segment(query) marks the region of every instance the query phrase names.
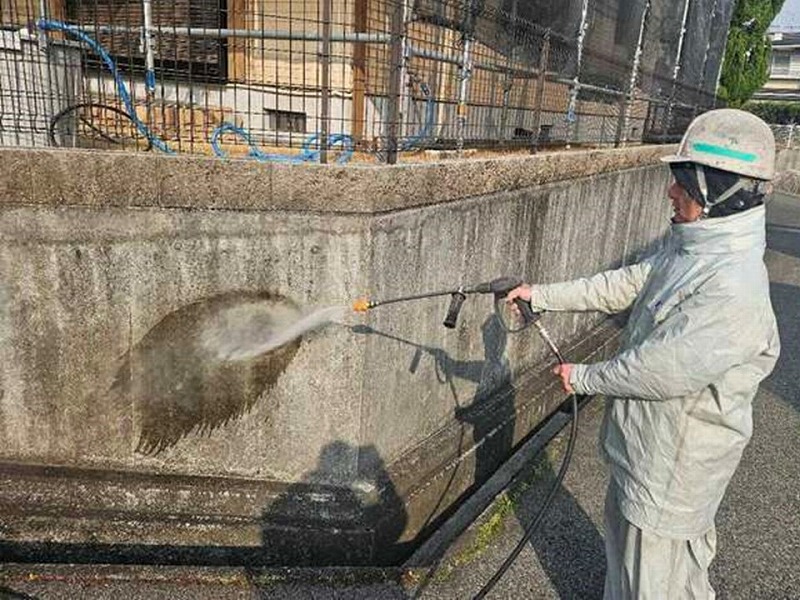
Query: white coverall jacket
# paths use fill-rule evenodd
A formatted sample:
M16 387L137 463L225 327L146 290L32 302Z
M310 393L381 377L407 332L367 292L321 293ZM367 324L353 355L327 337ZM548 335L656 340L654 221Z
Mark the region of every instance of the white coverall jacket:
M577 393L608 395L600 441L625 519L640 528L668 538L685 539L701 536L712 528L716 511L752 433L752 401L760 382L772 371L779 353L779 338L769 295L768 277L763 260L765 248L765 210L762 206L731 216L675 225L662 250L640 263L580 280L532 287L532 305L535 310L601 311L614 314L633 306L620 354L605 362L575 365L569 380Z

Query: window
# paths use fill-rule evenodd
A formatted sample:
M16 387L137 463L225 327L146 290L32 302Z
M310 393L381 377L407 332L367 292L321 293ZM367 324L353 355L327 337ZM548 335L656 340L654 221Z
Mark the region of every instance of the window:
M791 58L791 53L789 52L773 51L771 73L772 76L787 76L790 74Z
M306 114L301 112L282 111L278 110L264 109L269 118L269 126L271 130L281 132L306 133Z
M203 81L223 81L227 75L227 40L214 36L182 35L175 33L175 27L205 28L213 30L226 27L227 0L152 0L153 29L153 43L156 73L171 78L190 78ZM112 33L91 34L105 48L118 64L127 70L138 72L144 71L144 50L141 39L141 29L143 22L142 0L66 0L66 15L68 20L78 25L118 26L119 30ZM87 56L87 63L93 66L99 64L99 60L91 51Z

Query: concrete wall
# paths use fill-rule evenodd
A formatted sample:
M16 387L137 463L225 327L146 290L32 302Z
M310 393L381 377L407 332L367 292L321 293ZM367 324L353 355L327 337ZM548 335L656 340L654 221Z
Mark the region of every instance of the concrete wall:
M788 179L792 177L796 171L800 170L800 150L793 148L784 148L778 150L776 162L776 171L784 178ZM782 185L779 180L778 185Z
M533 332L508 337L493 317L489 297L469 298L456 330L442 328L447 298L376 308L365 317L352 316L265 355L233 363L220 360L205 343L236 329L244 336L273 325L274 310L292 313L316 306L345 305L363 293L379 298L448 288L511 273L542 282L572 278L632 260L664 231L669 213L665 192L669 172L656 161L669 147L562 153L529 157L390 167L293 166L86 152L0 150L0 502L16 508L0 516L0 549L10 558L155 562L388 563L401 559L474 484L486 478L511 451L563 399L547 372L550 357ZM546 324L567 355L578 362L606 354L617 327L595 315L547 315Z

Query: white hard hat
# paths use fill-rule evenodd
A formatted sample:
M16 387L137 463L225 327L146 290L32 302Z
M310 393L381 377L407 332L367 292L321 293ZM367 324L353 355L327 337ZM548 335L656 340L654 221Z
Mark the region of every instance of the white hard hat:
M734 109L717 109L705 113L694 119L685 132L676 155L662 158L664 162L671 163L688 162L715 168L746 177L770 181L774 177L775 167L775 145L773 133L765 122L751 113Z

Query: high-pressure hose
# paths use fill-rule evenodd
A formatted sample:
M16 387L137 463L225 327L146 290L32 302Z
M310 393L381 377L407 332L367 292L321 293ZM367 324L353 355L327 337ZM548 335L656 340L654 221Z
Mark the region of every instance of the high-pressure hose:
M536 515L526 529L523 536L514 549L494 574L474 597L473 600L479 600L484 599L510 567L527 544L535 531L537 530L549 508L556 494L562 485L572 457L578 428L578 396L573 392L570 396L572 410L570 435L565 455L556 478L544 502ZM546 331L538 321L533 324L557 358L560 366L566 364L563 356Z
M564 357L540 321L541 313L534 313L529 303L517 297L514 302L520 314L523 326L516 328L512 327L500 316L500 305L511 290L522 284L519 279L504 277L475 286L399 297L387 300L371 300L364 298L356 300L353 304L353 309L357 312L365 312L376 307L389 304L450 295L452 299L443 325L454 329L459 312L467 294L478 294L493 293L495 297L495 309L501 322L509 333L519 333L532 324L562 367L566 364ZM578 412L579 408L577 395L573 392L570 396L572 410L570 435L565 455L554 483L539 511L528 526L518 544L495 573L474 597L474 600L481 600L488 594L511 566L540 525L563 481L569 466L573 452L578 428Z

